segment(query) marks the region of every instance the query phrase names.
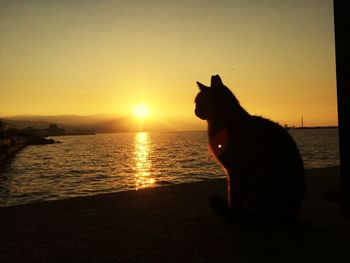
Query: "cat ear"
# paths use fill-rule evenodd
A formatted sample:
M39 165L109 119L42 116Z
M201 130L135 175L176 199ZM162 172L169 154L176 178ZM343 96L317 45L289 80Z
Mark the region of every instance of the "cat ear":
M201 91L208 90L206 89L210 88L201 83L197 81L198 82L196 82L198 86Z
M211 87L219 87L223 86L222 80L221 79L219 75L213 75L211 78Z

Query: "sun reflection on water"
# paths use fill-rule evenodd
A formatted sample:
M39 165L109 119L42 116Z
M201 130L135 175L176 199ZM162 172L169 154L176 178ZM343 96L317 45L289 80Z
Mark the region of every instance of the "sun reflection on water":
M154 185L155 179L151 175L151 169L152 165L151 161L149 157L150 151L150 140L149 136L147 132L140 132L135 135L134 144L134 159L135 167L134 165L135 173L135 177L136 189L140 189L150 187Z

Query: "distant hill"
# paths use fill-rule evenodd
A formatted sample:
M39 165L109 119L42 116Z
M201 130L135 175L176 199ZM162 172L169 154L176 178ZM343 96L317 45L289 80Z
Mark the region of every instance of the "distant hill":
M164 120L145 119L142 123L134 118L133 116L127 116L105 115L102 114L98 115L85 116L73 115L38 116L34 115L21 115L4 118L2 118L8 127L11 127L19 129L30 127L41 129L47 128L51 124L56 124L60 127L68 131L73 130L94 130L98 132L127 132L138 131L141 129L147 131L169 131L192 130L204 129L204 126L200 126L195 118L187 118L175 117Z

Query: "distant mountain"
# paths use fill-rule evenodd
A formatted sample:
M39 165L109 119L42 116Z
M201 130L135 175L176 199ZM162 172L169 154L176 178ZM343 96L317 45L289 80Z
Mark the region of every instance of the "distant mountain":
M117 116L113 115L99 115L82 116L76 115L53 115L49 116L37 115L18 115L5 118L8 119L16 121L30 121L50 123L55 123L69 125L74 125L72 126L79 125L90 124L96 122L98 122L105 119L115 118Z
M94 130L98 132L123 132L144 130L147 131L169 131L192 130L198 130L202 128L198 123L195 118L189 118L173 117L166 120L154 119L146 119L141 122L132 116L127 116L105 115L101 114L99 115L84 116L72 115L40 116L34 115L20 115L11 117L3 118L3 121L6 123L7 127L13 127L19 129L30 127L41 129L47 128L51 124L56 124L60 127L68 131L73 130Z
M19 120L15 120L6 118L2 118L4 119L0 119L5 123L5 128L12 128L23 129L28 127L32 127L38 129L43 129L48 127L51 123L46 121Z

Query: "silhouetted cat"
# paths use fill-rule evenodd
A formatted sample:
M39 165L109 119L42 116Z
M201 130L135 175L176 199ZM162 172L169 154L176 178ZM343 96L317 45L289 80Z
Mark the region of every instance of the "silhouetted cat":
M221 200L217 197L211 199L211 204L214 209L223 212L229 211L233 216L237 216L248 213L255 218L271 221L287 221L295 219L298 210L304 197L305 187L305 182L303 162L295 142L286 130L276 123L262 117L250 115L240 104L234 95L222 82L217 74L211 78L211 86L209 87L197 82L200 91L195 99L196 106L195 113L200 119L207 120L209 141L210 148L222 166L226 169L228 177L227 185L228 195L228 200Z

